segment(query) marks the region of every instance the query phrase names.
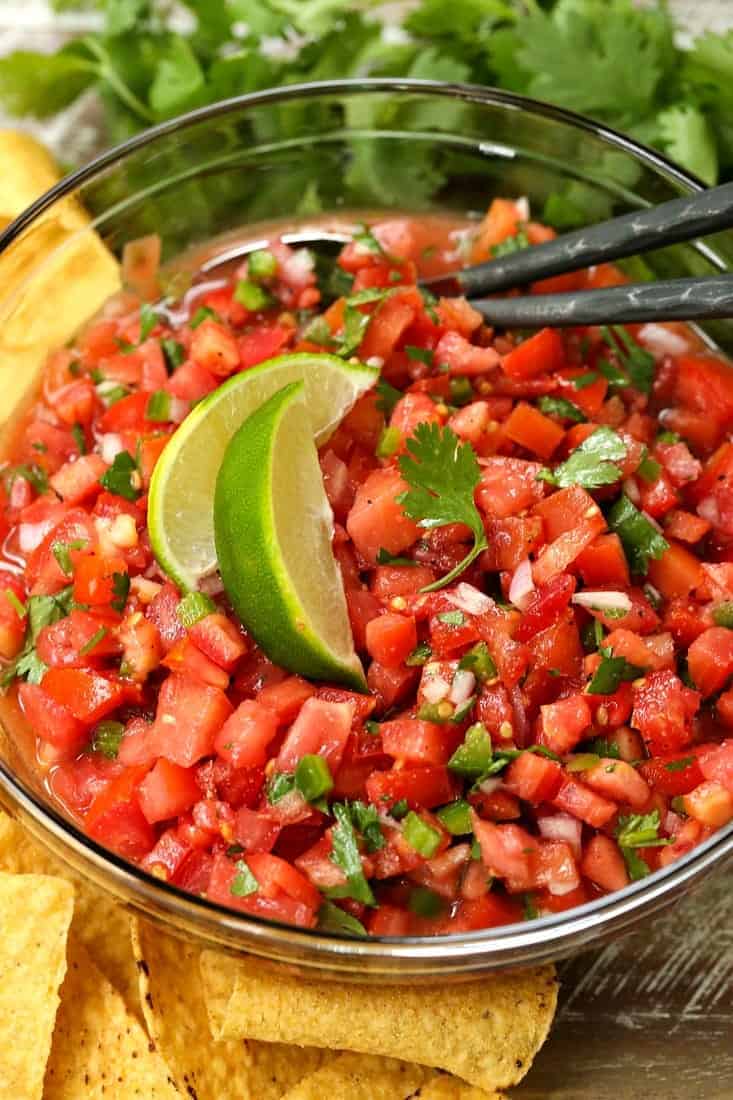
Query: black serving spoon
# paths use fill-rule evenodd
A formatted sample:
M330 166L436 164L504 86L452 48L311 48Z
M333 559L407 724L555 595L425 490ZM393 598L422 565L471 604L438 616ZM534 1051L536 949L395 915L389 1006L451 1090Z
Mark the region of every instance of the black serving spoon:
M422 280L421 286L441 295L465 295L492 325L529 327L654 321L707 319L733 316L733 275L678 279L586 291L496 299L481 297L550 277L689 240L733 227L733 182L697 194L624 215L446 275Z

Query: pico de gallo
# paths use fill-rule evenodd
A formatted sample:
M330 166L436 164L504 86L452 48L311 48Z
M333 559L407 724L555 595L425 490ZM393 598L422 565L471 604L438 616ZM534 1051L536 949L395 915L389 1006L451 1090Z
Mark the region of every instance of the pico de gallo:
M495 199L482 222L396 216L357 228L334 262L274 239L234 266L195 273L189 287L161 295L157 239L135 242L124 255L125 289L71 345L50 355L36 403L19 425L0 476L0 655L5 708L19 708L35 738L37 763L50 793L91 837L159 879L247 914L350 934L433 935L494 927L575 907L665 867L733 819L733 375L730 366L683 324L495 332L467 300L421 293L415 279L549 239L554 231L530 219L526 202ZM235 617L216 575L191 594L178 591L153 558L146 526L146 494L157 458L191 407L230 376L286 350L329 351L382 368L377 388L359 400L319 453L334 520L333 551L341 570L355 644L366 671L367 693L305 679L273 664ZM626 281L618 267L604 265L533 285L532 292L603 287Z

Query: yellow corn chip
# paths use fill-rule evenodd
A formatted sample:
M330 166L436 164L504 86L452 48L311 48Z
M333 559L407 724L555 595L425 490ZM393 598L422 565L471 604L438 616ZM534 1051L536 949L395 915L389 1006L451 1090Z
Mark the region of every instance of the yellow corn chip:
M66 970L66 943L73 912L73 890L66 882L34 874L18 876L0 873L0 1097L4 1100L41 1100L44 1076L59 1002L59 989Z
M37 873L58 876L73 884L75 895L74 932L87 949L94 962L122 996L129 1010L140 1015L137 972L130 942L129 917L123 908L115 902L111 896L97 889L30 836L19 824L0 812L0 870L17 874Z
M402 1100L415 1095L415 1091L431 1072L412 1063L368 1055L347 1052L339 1055L296 1085L282 1096L282 1100L326 1100L330 1098L341 1100Z
M465 1083L450 1075L441 1074L432 1077L428 1083L420 1087L415 1093L410 1096L408 1100L506 1100L504 1094L493 1091L489 1092Z
M120 287L119 265L89 224L89 218L75 199L70 197L56 203L18 237L0 257L0 374L5 415L29 392L49 351L62 346ZM56 182L59 174L47 152L31 136L0 129L0 228L23 211L29 204Z
M340 984L300 979L248 958L233 960L209 950L201 958L205 995L210 987L216 993L208 1008L213 1035L222 1039L248 1038L350 1050L390 1057L409 1057L418 1063L443 1069L487 1091L510 1086L522 1079L548 1033L557 1002L557 985L553 968L545 967L482 978L475 983L444 986L402 986ZM229 998L223 991L223 982L229 982Z
M69 942L68 970L61 991L61 999L43 1093L43 1100L180 1100L179 1093L170 1079L165 1062L151 1044L142 1026L127 1010L121 997L96 968L82 945L72 936Z
M210 1033L199 967L199 949L141 920L132 919L132 938L140 975L140 997L149 1033L168 1065L172 1076L182 1093L194 1091L198 1100L278 1100L284 1092L323 1061L322 1050L299 1050L277 1044L246 1043L242 1040L214 1041Z

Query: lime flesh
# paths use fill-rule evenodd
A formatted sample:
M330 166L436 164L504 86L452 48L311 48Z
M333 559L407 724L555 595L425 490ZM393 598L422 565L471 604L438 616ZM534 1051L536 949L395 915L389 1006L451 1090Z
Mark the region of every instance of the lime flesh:
M356 400L376 382L379 371L360 363L348 363L338 357L324 354L294 353L275 358L234 376L197 405L177 430L156 464L151 483L148 508L148 521L152 547L159 564L182 590L195 590L201 579L215 569L217 563L214 534L213 501L215 481L228 443L245 419L274 393L290 382L303 381L311 434L319 445L327 439Z
M303 382L294 382L275 393L242 424L229 443L216 482L214 513L216 548L223 584L237 614L270 658L279 665L310 678L332 680L363 690L365 686L362 666L355 653L341 575L332 551L333 516L324 490Z

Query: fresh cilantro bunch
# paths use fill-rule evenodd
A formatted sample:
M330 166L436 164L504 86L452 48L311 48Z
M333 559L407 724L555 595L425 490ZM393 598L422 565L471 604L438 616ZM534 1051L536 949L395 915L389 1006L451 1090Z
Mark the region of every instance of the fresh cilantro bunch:
M303 80L369 76L419 77L490 84L531 95L587 114L657 146L709 183L733 175L733 35L705 34L684 51L676 44L673 18L663 0L641 8L630 0L545 0L420 0L409 10L397 32L383 34L376 0L186 0L177 5L189 17L171 22L169 0L55 0L58 9L97 8L104 13L104 30L77 37L52 56L20 50L0 60L0 101L13 115L47 117L95 86L103 99L108 140L118 141L155 122L226 97ZM414 151L382 171L384 152L376 142L355 143L347 180L356 198L393 202L409 194L415 204L439 188L442 178L435 150ZM591 220L608 212L587 209L592 197L579 184L554 202L555 223ZM363 100L348 107L362 127L403 120L379 117L385 109ZM328 172L327 164L316 162L310 194L301 186L293 193L317 203ZM433 111L446 123L463 105L403 105L404 113Z

